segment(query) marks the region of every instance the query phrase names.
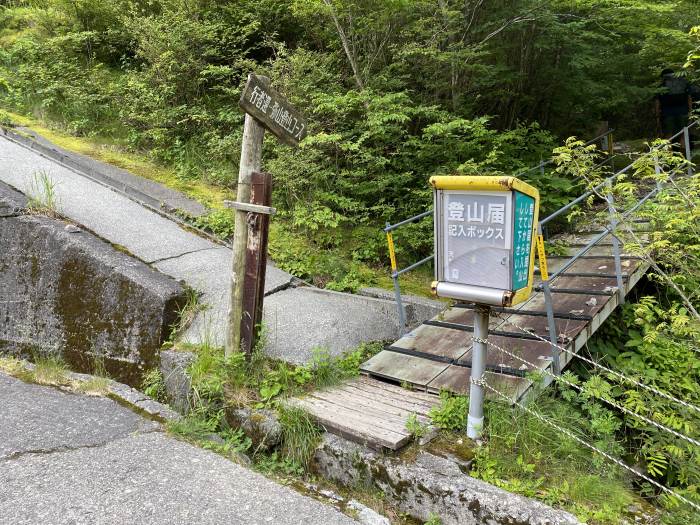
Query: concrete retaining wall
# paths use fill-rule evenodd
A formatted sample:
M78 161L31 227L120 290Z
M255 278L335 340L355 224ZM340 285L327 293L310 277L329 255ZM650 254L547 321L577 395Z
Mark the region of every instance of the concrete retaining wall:
M59 354L77 371L92 371L97 359L101 359L111 376L133 385L139 383L142 369L158 366L158 352L177 317L179 305L184 304L184 288L180 283L115 248L89 232L59 220L26 212L26 197L0 182L0 351L16 354L49 353Z

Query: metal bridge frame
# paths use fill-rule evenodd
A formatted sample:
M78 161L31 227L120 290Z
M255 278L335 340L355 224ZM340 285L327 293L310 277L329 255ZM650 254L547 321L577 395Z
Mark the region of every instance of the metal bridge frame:
M613 181L630 170L635 166L633 162L538 222L537 231L540 236L546 231L546 226L550 221L571 209L592 196L600 195L602 189L605 193L605 199L608 205L609 222L602 232L598 234L539 285L532 289L542 291L544 295L550 338L552 345L552 372L557 375L561 373L560 358L555 323L550 282L561 275L595 246L611 234L617 289L620 304L624 303L624 277L621 267L620 239L614 233L619 223L636 211L647 201L658 194L664 188L659 180L656 187L639 200L628 210L622 213L615 208L612 191ZM406 328L405 314L399 281L400 276L434 259L434 254L399 270L396 261L393 236L393 231L407 224L415 223L434 214L432 209L392 225L388 221L384 230L387 237L391 262L392 278L400 325L400 335L403 335ZM682 136L687 164L687 175L691 177L694 173L691 156L690 130L700 123L696 120L668 139L670 142ZM612 150L612 133L611 129L584 144L589 145L607 136L609 147L609 156L595 167L599 167L611 161L614 157ZM517 174L517 176L536 170L543 172L545 166L554 162L550 160ZM655 161L655 170L657 174L662 173L662 167ZM654 154L655 148L639 157L642 158ZM675 175L679 168L671 172L669 176Z

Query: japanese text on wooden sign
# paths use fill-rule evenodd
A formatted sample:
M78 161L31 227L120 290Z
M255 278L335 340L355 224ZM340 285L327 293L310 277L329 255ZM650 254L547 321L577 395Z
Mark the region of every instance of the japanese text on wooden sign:
M306 122L301 115L284 97L254 74L250 74L239 102L241 108L252 116L262 125L283 142L289 145L296 146L307 135Z

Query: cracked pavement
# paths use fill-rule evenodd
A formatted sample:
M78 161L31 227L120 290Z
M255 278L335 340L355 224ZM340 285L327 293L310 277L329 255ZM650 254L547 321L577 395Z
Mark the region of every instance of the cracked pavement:
M170 189L119 170L100 182L15 142L6 136L0 136L0 180L29 195L38 194L36 175L45 173L54 184L58 210L61 214L172 278L182 281L199 292L201 308L182 337L184 342L195 344L204 342L222 347L225 338L229 304L232 253L230 249L198 235L127 196L124 191L138 182L138 191L158 203L168 202L196 210L201 205ZM266 268L264 322L268 330L267 354L294 363L307 363L313 358L313 348L323 346L336 355L353 348L365 341L394 339L398 334L398 316L394 302L303 287L295 288L293 276L269 263ZM97 165L92 170L117 169Z
M342 525L356 523L335 509L280 485L215 453L198 448L167 435L158 423L146 419L109 399L68 393L49 387L26 383L0 373L0 524L172 524L297 524Z

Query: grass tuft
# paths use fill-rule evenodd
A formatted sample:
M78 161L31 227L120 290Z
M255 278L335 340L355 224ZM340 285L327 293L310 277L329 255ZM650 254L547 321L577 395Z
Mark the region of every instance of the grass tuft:
M306 468L309 464L321 436L321 430L315 422L312 416L306 411L298 407L286 406L280 406L278 410L279 420L282 430L282 453L284 457Z
M88 395L99 396L103 396L108 394L110 390L111 381L108 377L96 376L86 381L77 382L74 386L75 391Z
M30 211L34 213L55 217L58 215L58 197L56 193L56 183L45 170L41 170L33 173L33 179L29 187L28 192L29 199L28 206Z
M61 358L54 356L38 357L35 360L35 367L31 374L31 380L36 383L46 385L65 385L70 382L67 375L68 369L65 363Z
M10 357L0 357L0 371L12 376L17 376L24 373L26 370L25 366L25 362L20 359L14 357L8 356Z

